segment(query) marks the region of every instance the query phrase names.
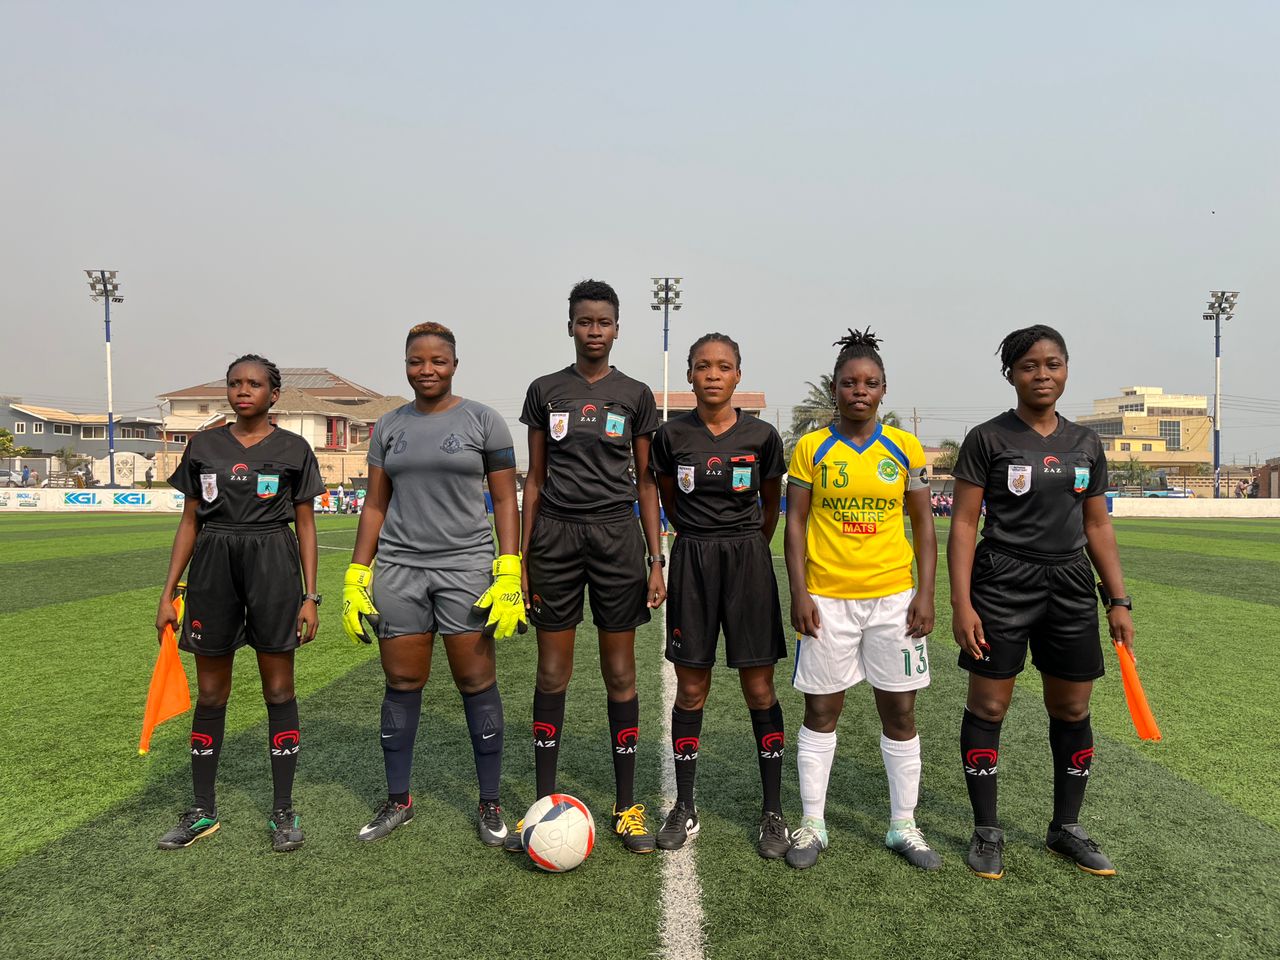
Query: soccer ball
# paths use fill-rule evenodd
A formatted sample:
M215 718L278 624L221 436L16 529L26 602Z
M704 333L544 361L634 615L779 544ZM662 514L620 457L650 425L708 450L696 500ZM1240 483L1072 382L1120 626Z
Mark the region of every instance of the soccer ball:
M573 869L585 860L594 846L595 826L591 813L581 801L567 794L554 793L536 801L525 814L521 837L524 849L537 866L549 872L563 872Z

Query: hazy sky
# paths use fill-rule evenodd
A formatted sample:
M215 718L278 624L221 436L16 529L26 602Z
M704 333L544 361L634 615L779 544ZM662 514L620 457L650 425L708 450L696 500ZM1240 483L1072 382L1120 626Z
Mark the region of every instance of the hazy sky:
M1066 414L1133 383L1212 393L1212 326L1200 318L1210 288L1240 289L1239 313L1224 337L1224 455L1280 456L1280 275L1279 6L1269 3L564 4L3 2L6 50L0 66L4 204L0 224L0 392L85 410L104 394L101 307L89 302L83 267L118 268L127 300L113 316L117 411L141 410L160 392L220 376L233 355L259 351L283 366L327 366L379 391L403 393L402 332L424 318L452 325L461 345L457 390L515 416L529 379L573 360L564 324L568 287L588 275L613 282L623 299L617 366L660 386L662 324L648 307L650 275L682 274L687 307L673 319L673 384L682 385L687 344L710 329L735 335L744 351L743 389L763 389L781 420L834 358L830 343L850 324L882 333L892 409L920 409L925 441L954 436L1012 403L992 352L1008 329L1038 320L1059 327L1072 350Z

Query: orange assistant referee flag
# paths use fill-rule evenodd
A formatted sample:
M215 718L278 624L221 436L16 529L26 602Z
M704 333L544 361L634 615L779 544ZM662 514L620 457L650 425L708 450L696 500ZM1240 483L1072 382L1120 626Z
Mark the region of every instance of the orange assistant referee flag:
M149 750L152 733L155 727L173 717L186 712L191 705L188 681L178 650L176 636L172 625L167 625L162 634L159 651L150 682L138 748L139 754L145 755ZM183 615L184 601L180 593L174 602L180 622Z
M1117 642L1116 647L1120 663L1122 679L1127 705L1137 733L1141 740L1161 741L1162 737L1138 677L1135 662L1127 647Z

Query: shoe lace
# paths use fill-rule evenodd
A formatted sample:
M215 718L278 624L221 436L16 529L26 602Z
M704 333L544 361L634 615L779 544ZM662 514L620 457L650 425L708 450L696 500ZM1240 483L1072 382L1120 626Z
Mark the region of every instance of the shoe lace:
M401 805L390 799L386 799L378 809L371 823L378 823L390 819Z
M644 816L645 808L643 804L635 804L626 810L618 812L618 821L617 832L624 835L637 836L643 836L648 834Z
M184 829L189 829L197 822L210 816L204 809L193 807L184 812L180 820L180 826Z
M804 848L821 845L821 841L818 833L814 828L807 826L802 826L792 834L793 847Z
M761 825L761 838L773 838L785 841L788 837L785 823L781 817L775 814L766 814Z
M1003 847L1003 842L999 840L988 840L979 835L977 839L978 848L977 852L979 856L985 856L999 853Z
M904 845L912 849L917 851L930 849L924 838L921 830L917 827L908 827L897 831Z
M293 826L296 815L295 811L291 808L278 808L271 813L271 822L274 830L288 829Z
M501 813L501 808L496 802L481 802L481 820L486 827L495 831L500 831L504 825Z

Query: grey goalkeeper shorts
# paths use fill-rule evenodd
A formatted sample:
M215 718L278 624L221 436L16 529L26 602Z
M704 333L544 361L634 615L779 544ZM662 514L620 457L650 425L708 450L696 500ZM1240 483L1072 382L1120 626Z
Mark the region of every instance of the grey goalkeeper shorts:
M395 564L379 560L375 562L372 589L372 601L380 615L379 638L384 639L413 634L440 634L448 636L482 631L488 613L472 606L492 582L491 570L443 570Z

